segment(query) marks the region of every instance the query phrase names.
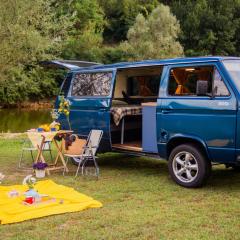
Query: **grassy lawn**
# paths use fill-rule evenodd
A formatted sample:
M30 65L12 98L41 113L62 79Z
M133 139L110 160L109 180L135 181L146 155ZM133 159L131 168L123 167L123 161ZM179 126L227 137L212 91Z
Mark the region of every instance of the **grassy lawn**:
M175 184L169 177L166 162L144 158L131 157L118 154L109 153L100 156L99 162L101 175L98 181L91 178L85 178L79 177L76 181L73 177L75 166L71 166L71 173L64 177L60 173L54 173L49 177L58 183L69 186L102 202L104 206L99 209L91 209L76 213L70 213L52 216L20 223L0 226L0 239L99 239L196 239L240 239L239 233L240 225L240 174L222 166L214 167L212 176L206 187L199 189L185 189ZM0 171L7 175L3 185L20 184L27 172L17 170L17 162L20 154L21 144L21 137L0 139Z

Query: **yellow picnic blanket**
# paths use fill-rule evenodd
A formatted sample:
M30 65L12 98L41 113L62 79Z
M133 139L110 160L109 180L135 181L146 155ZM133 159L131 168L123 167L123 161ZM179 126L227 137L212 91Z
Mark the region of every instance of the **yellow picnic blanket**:
M34 188L40 194L46 194L55 200L51 202L41 203L34 205L24 205L22 201L24 198L23 193L27 190L27 186L22 185L4 186L0 186L0 220L1 224L6 224L20 222L26 220L57 214L80 211L89 208L97 208L102 207L102 204L92 198L78 192L71 188L61 185L56 184L51 180L47 180L43 181L38 181ZM20 196L12 197L8 196L10 191L18 191L20 194Z

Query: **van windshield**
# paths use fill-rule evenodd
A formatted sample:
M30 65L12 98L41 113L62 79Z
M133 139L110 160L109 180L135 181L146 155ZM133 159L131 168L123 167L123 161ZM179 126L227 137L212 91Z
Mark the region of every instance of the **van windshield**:
M236 86L239 91L240 91L240 60L224 60L223 63L230 75Z

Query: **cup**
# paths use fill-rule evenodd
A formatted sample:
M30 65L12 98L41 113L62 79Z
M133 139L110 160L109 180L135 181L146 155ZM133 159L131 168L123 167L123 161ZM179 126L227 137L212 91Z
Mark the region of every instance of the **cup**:
M34 202L34 198L32 197L26 197L26 199L24 201L29 204L33 204Z
M39 132L43 132L43 128L37 128L38 133Z

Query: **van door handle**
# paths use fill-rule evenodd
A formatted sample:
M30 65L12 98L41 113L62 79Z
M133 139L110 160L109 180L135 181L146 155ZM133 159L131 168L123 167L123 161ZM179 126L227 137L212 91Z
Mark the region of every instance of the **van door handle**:
M171 113L171 109L163 109L162 112L163 114L167 114Z

